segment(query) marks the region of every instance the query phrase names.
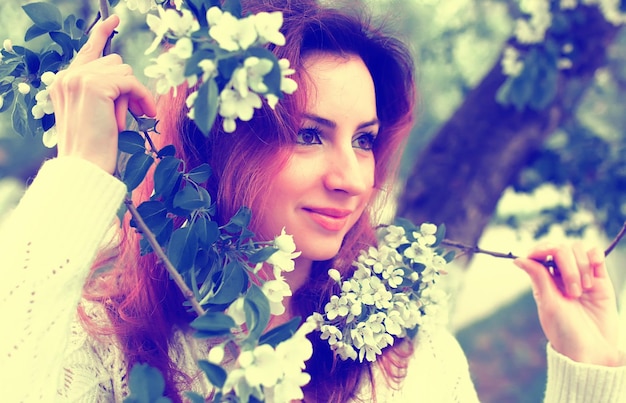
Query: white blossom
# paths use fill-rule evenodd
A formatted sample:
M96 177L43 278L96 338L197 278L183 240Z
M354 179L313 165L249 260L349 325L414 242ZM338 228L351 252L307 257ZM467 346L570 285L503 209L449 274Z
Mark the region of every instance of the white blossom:
M340 282L341 280L341 276L340 272L336 269L331 268L331 269L328 270L328 274L330 278L334 280L336 282Z
M238 325L245 323L246 317L245 319L244 303L245 299L241 296L231 303L231 304L227 309L225 313L231 317L235 322Z
M528 19L521 18L516 21L515 34L516 38L520 43L529 44L542 42L545 36L545 33L552 23L552 15L550 11L550 4L549 0L522 0L520 3L520 9L525 13L529 15Z
M231 133L235 131L236 127L235 119L239 119L243 121L248 121L252 118L255 108L260 108L262 104L260 96L253 92L249 92L246 97L242 97L239 92L229 88L225 88L220 94L220 104L218 114L223 117L223 128L225 132Z
M186 82L190 86L196 85L197 77L195 76L186 77L184 73L185 69L186 60L192 56L193 46L189 38L180 38L173 47L166 52L159 55L156 59L152 59L154 64L148 66L144 69L144 73L147 77L156 79L156 91L160 94L167 94L173 87L175 95L177 92L177 87Z
M209 34L219 45L223 50L231 51L246 50L257 40L258 36L253 19L249 17L244 19L238 19L228 12L222 10L217 7L211 7L207 12L207 20L210 26Z
M3 48L6 52L13 53L13 47L11 39L5 39L3 42Z
M283 23L283 17L282 13L277 11L272 13L264 12L260 12L253 16L248 17L254 19L254 25L258 34L260 44L272 43L279 46L285 45L286 40L284 36L280 31L280 29Z
M37 92L35 96L36 104L32 107L31 112L35 119L41 119L45 115L54 113L54 108L49 93L48 89L44 89Z
M219 344L210 348L207 358L209 362L216 364L220 364L224 358L225 353L224 344Z
M17 87L18 92L25 95L30 93L31 88L29 84L24 82L20 82Z
M320 329L321 333L321 338L328 341L331 346L337 344L338 341L342 340L343 335L340 329L335 326L331 325L322 325Z
M523 71L524 64L520 57L519 51L515 48L511 46L506 46L503 52L503 56L501 62L502 69L504 74L511 77L517 77Z
M268 299L270 306L270 311L272 315L281 315L285 312L285 308L282 301L283 301L284 297L291 296L292 294L291 290L288 283L282 279L276 279L267 281L262 285L261 289L262 291Z
M328 303L326 304L324 309L329 320L334 320L337 316L342 317L347 316L350 311L347 298L344 296L340 297L333 295Z
M281 229L281 234L274 239L273 246L279 249L267 259L267 263L273 266L275 277L280 277L280 272L290 272L294 270L295 266L294 259L300 256L301 252L296 252L296 246L292 235L287 235L284 228Z
M156 7L154 0L126 0L126 5L129 10L134 11L138 11L143 14L147 13Z
M43 137L42 140L45 147L49 148L53 148L57 145L58 141L57 134L57 130L56 125L54 125L48 130L43 133Z
M146 20L148 27L154 32L156 36L149 48L145 52L145 54L150 54L156 49L165 36L169 33L177 38L188 37L200 28L198 21L194 17L190 10L184 9L180 11L173 9L165 9L158 7L159 16L148 14Z
M1 93L0 95L0 110L3 107L4 103L4 97Z
M288 59L283 58L279 60L279 65L281 72L281 80L280 89L283 93L288 94L292 94L298 88L296 81L288 77L286 77L296 72L294 69L290 68L290 63ZM273 110L278 102L278 98L275 94L269 93L265 95L269 105Z
M577 0L561 0L560 3L560 8L565 10L568 9L575 9L578 5L578 4Z

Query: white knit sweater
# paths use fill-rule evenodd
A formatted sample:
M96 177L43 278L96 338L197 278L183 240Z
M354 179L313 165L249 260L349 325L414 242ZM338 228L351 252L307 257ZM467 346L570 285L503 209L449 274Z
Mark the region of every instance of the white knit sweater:
M59 158L46 162L15 210L0 229L0 322L3 326L0 342L0 400L10 402L56 401L69 402L121 402L127 393L125 361L113 338L90 338L76 320L76 310L89 268L114 218L126 191L122 183L89 162L74 158ZM398 391L388 388L375 367L376 398L378 402L477 402L478 398L469 375L467 361L457 341L443 329L420 332L416 340L416 349L409 366L407 377ZM626 366L613 368L580 364L572 361L547 347L548 375L546 402L626 402ZM170 352L180 369L197 378L192 388L199 393L207 393L211 387L198 372L195 362L207 354L206 343L179 332L175 336L175 351ZM98 305L84 303L87 312L96 318L104 314ZM370 385L364 385L359 394L363 401L372 401Z

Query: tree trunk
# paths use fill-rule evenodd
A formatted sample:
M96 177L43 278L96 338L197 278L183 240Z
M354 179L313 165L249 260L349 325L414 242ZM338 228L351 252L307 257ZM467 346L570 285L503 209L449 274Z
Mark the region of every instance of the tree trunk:
M581 56L575 60L572 69L559 71L558 90L554 99L544 110L536 111L526 108L521 111L496 103L496 94L506 77L502 74L499 60L478 86L470 92L463 103L416 158L416 162L408 178L404 192L399 201L398 215L418 223L423 222L444 223L448 229L447 238L470 245L476 245L491 217L502 193L529 162L548 136L570 118L597 70L607 63L607 49L619 29L607 22L596 7L582 7L583 20L572 29L572 43Z

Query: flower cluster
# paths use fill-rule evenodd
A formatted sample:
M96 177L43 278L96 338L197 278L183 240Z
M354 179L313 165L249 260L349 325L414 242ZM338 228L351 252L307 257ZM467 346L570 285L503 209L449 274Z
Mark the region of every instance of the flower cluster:
M432 224L422 224L419 228L395 226L382 227L378 229L379 246L362 251L358 259L354 264L356 268L351 278L342 281L340 274L336 269L329 270L329 276L341 286L341 294L332 296L324 309L324 314L316 313L311 317L318 322L321 338L327 340L333 351L343 359L375 361L385 347L393 345L395 338L413 337L419 326L440 322L445 315L446 294L434 285L447 264L453 257L453 253L447 253L438 246L443 236L444 227L439 230Z
M257 56L249 51L270 43L280 46L285 44L285 37L280 31L283 21L282 13L278 12L253 14L240 19L217 7L212 7L205 13L209 32L199 33L200 25L189 10L184 8L180 9L177 4L177 10L158 8L159 16L148 14L147 23L156 36L150 47L146 50L146 54L152 53L165 37L174 44L165 52L153 60L153 64L146 67L144 72L146 76L156 80L156 92L164 94L186 82L189 87L197 85L199 76L205 83L216 78L220 73L220 63L231 64L236 57L238 63L229 76L223 77L225 82L219 90L217 113L223 118L223 130L230 133L236 129L236 120L249 121L252 117L255 109L262 108L262 94L273 109L282 93L291 94L297 89L297 83L288 76L294 73L287 59L277 60ZM189 74L189 64L195 52L203 52L208 56L194 63L201 70L200 74ZM195 105L199 91L194 91L187 97L188 116L192 119L196 119ZM266 76L275 70L279 72L279 88L269 88L265 81ZM201 48L212 40L219 49ZM202 41L195 40L202 36Z
M310 381L310 375L303 371L305 367L305 362L312 356L313 350L311 342L305 336L316 329L317 324L311 320L306 320L290 338L279 343L275 348L268 344L262 344L250 350L244 351L237 358L237 368L229 372L223 388L224 394L233 391L243 401L248 401L251 396L267 402L285 402L304 399L304 395L301 388Z

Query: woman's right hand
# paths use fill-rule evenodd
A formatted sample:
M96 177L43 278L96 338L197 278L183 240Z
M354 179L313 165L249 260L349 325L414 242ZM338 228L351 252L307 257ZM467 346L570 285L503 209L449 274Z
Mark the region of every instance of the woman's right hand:
M119 55L113 54L101 57L105 45L107 40L119 23L119 17L114 15L95 25L88 39L68 68L58 73L49 91L54 107L58 140L58 156L74 156L90 161L110 173L114 172L117 162L117 150L118 132L125 130L128 108L137 116L145 115L153 117L156 113L156 106L152 94L133 74L131 67L123 62Z

